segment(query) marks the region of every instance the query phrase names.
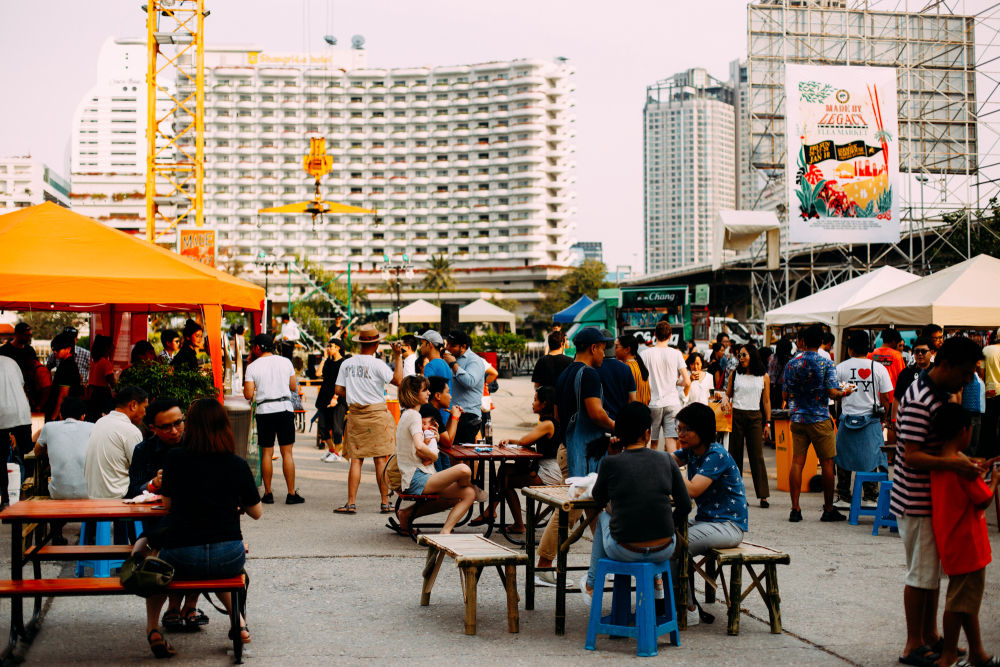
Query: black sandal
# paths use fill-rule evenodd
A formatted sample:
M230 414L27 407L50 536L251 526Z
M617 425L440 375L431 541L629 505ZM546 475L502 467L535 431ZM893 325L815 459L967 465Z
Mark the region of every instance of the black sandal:
M176 651L165 638L159 629L153 629L148 633L147 638L151 651L157 659L171 658L176 655ZM154 641L154 635L160 638Z
M200 610L196 608L187 608L183 610L183 626L185 631L190 632L199 631L203 625L209 624L209 617Z
M334 513L343 514L347 514L352 515L356 514L356 504L346 504L333 510Z
M172 611L168 610L162 617L162 624L165 630L169 632L179 632L185 630L185 623L179 611Z

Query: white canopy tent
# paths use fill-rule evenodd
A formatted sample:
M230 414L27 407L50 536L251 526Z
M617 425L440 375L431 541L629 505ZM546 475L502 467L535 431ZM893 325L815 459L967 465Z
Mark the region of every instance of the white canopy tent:
M844 326L841 315L844 309L913 282L920 280L919 276L891 267L883 267L767 312L765 316L765 327L775 326L818 323L828 325L839 343L842 339L841 333Z
M392 313L389 317L391 332L396 333L401 323L436 323L440 322L441 316L439 307L423 299L419 299Z
M512 313L498 306L483 299L478 299L459 309L459 323L466 323L499 322L508 324L511 333L516 333L516 316Z
M780 228L779 220L773 211L764 211L720 209L714 220L714 238L722 240L713 244L712 269L717 270L721 267L723 250L747 251L762 233L767 236L768 245L767 256L769 270L778 269L778 236Z
M944 326L994 328L1000 323L1000 263L1000 259L985 255L978 256L864 301L856 301L840 312L840 327L893 326L919 327L932 322Z

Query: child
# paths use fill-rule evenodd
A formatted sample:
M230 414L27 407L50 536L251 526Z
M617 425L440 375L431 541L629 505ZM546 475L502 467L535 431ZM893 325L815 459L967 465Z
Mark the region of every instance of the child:
M428 448L436 454L439 453L436 428L437 424L434 418L429 416L424 416L421 421L422 425L422 432L425 444ZM424 464L432 464L434 459L425 460L421 459Z
M938 665L949 666L955 663L960 629L964 629L969 645L968 662L974 665L1000 665L1000 661L986 653L982 645L978 615L985 586L985 566L992 560L984 510L988 507L1000 480L1000 471L994 470L988 486L981 478L966 479L949 470L931 470L932 518L934 534L943 568L949 579L943 619L943 647ZM970 444L972 428L969 413L958 404L947 403L935 414L933 429L942 439L941 456L956 457Z

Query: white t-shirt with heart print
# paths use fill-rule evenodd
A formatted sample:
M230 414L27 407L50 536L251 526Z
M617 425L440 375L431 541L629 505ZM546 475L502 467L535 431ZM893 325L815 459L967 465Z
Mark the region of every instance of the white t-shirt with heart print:
M871 414L872 410L877 399L875 391L880 394L893 392L893 386L891 377L885 366L866 358L851 358L837 365L836 370L838 381L850 383L856 385L857 391L844 398L842 402L843 413L851 415Z

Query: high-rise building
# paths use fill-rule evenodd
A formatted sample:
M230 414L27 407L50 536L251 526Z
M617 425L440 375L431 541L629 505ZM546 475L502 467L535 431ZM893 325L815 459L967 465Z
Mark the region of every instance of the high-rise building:
M685 71L649 86L643 115L644 129L644 266L646 274L711 261L713 225L719 209L731 209L736 207L736 166L734 92L732 86L709 75L704 69L697 68Z
M0 214L46 202L53 202L65 207L69 207L69 183L52 169L41 162L30 157L0 157Z
M585 261L592 260L603 262L603 243L599 241L578 241L570 246L570 250L572 257L572 264L577 265L581 264Z
M144 40L108 38L103 44L98 59L96 81L77 106L73 119L70 154L71 203L74 210L130 233L145 231L145 212L146 128L147 124L146 47ZM158 104L159 114L166 110L166 102ZM173 88L165 81L167 95Z

